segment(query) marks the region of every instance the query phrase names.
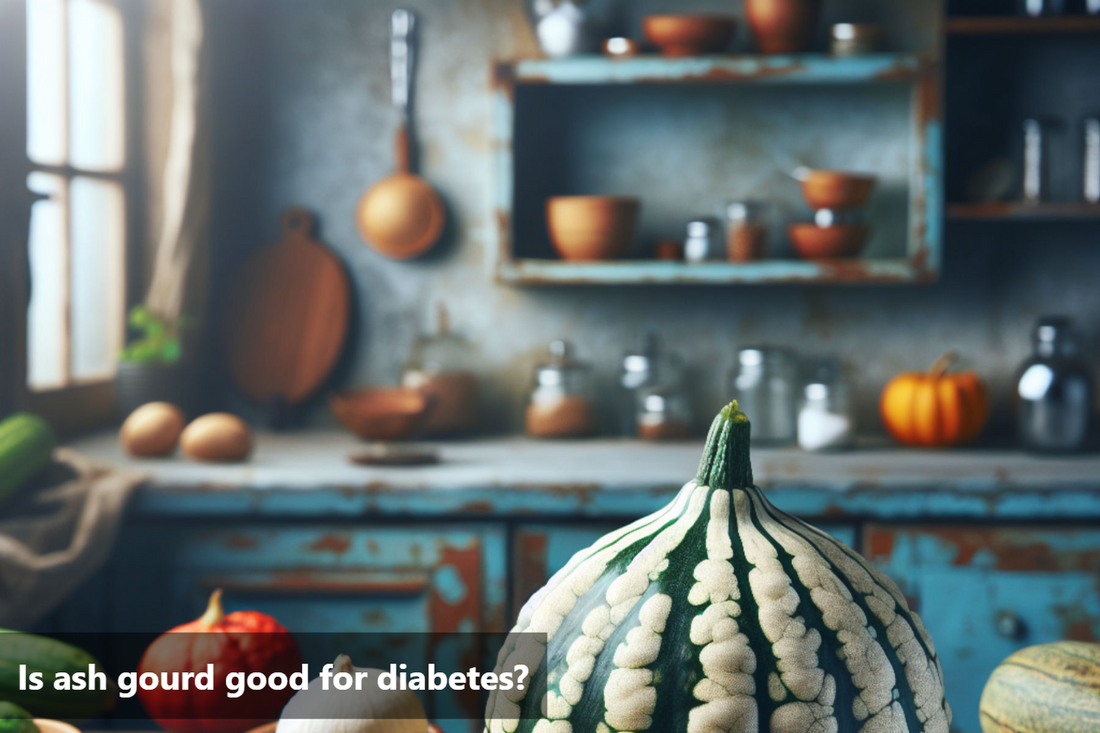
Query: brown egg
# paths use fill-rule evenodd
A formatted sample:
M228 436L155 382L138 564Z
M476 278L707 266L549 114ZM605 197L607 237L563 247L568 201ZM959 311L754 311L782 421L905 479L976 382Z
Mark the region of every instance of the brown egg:
M210 413L194 420L185 428L180 439L181 448L186 455L194 460L216 462L231 462L246 459L251 449L251 433L246 423L235 415L224 413Z
M173 404L162 402L150 402L136 409L127 417L119 431L119 439L124 450L134 457L143 457L166 456L174 451L186 421L183 412Z

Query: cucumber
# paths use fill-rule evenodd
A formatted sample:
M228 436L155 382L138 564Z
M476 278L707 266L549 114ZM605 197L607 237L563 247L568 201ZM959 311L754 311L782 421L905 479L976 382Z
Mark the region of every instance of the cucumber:
M71 645L41 636L0 629L0 699L10 702L29 711L34 717L67 720L84 720L99 716L114 699L115 688L113 681L108 678L108 690L58 691L53 688L54 675L59 672L72 673L78 672L87 673L90 664L96 664L96 671L105 671L93 656ZM39 690L20 690L20 664L26 664L28 676L31 672L42 672L43 687Z
M16 704L5 701L0 701L0 733L39 733L39 727L33 722L31 714Z
M55 444L54 434L49 425L40 417L27 413L17 413L0 422L0 504L7 500L29 480L49 465Z

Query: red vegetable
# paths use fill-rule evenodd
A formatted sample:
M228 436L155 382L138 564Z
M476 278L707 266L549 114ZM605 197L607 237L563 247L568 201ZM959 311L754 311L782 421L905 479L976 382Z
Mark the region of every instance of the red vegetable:
M288 675L301 671L302 657L296 642L287 630L272 617L253 611L235 612L226 616L221 606L221 590L214 590L207 609L201 618L173 629L157 638L145 652L139 666L138 675L150 672L160 676L164 673L206 672L208 664L213 664L213 690L195 690L193 680L189 690L138 689L138 697L146 712L164 728L175 733L237 733L279 717L281 709L294 693L294 689L252 691L246 690L243 697L228 698L227 675L234 672L270 674L279 670Z

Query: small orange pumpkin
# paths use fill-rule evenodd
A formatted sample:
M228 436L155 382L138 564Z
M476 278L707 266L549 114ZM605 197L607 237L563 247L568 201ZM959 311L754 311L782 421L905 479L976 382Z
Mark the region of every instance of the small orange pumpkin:
M912 446L939 447L964 444L976 438L982 430L989 412L989 401L985 385L975 372L946 373L956 358L956 354L948 353L941 357L927 373L911 372L901 374L887 384L881 396L880 409L883 421L890 433L901 443Z

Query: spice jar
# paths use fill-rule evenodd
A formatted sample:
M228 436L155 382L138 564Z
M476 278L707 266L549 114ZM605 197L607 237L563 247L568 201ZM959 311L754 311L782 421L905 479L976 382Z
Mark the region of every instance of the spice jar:
M769 234L767 206L760 202L730 202L726 207L726 223L727 257L732 262L745 262L762 259L764 256Z
M707 261L724 259L724 255L716 239L719 228L718 221L710 218L705 218L690 222L687 227L687 236L684 243L684 259L690 263L699 263Z
M405 387L419 390L429 397L431 406L422 428L424 433L436 435L458 435L470 433L476 428L478 417L478 379L474 371L476 351L472 344L451 331L448 313L443 304L438 304L433 332L418 338L402 371L401 384Z
M884 31L881 25L870 23L837 23L830 27L831 53L835 56L852 56L875 53L880 50Z
M855 435L855 423L848 384L840 381L818 381L814 380L804 387L804 400L798 416L798 444L804 451L844 450L853 446Z
M691 434L692 415L688 399L682 387L658 384L642 388L637 392L637 437L648 440L671 440L687 438Z
M559 339L550 345L551 360L535 369L535 386L526 410L526 432L533 437L561 438L587 436L596 432L596 417L591 398L591 378L589 366L573 359L571 343Z
M731 383L732 390L742 409L752 422L752 442L760 444L785 445L793 444L796 439L796 385L798 369L796 356L788 350L775 348L746 348L738 353L738 364L732 375Z

